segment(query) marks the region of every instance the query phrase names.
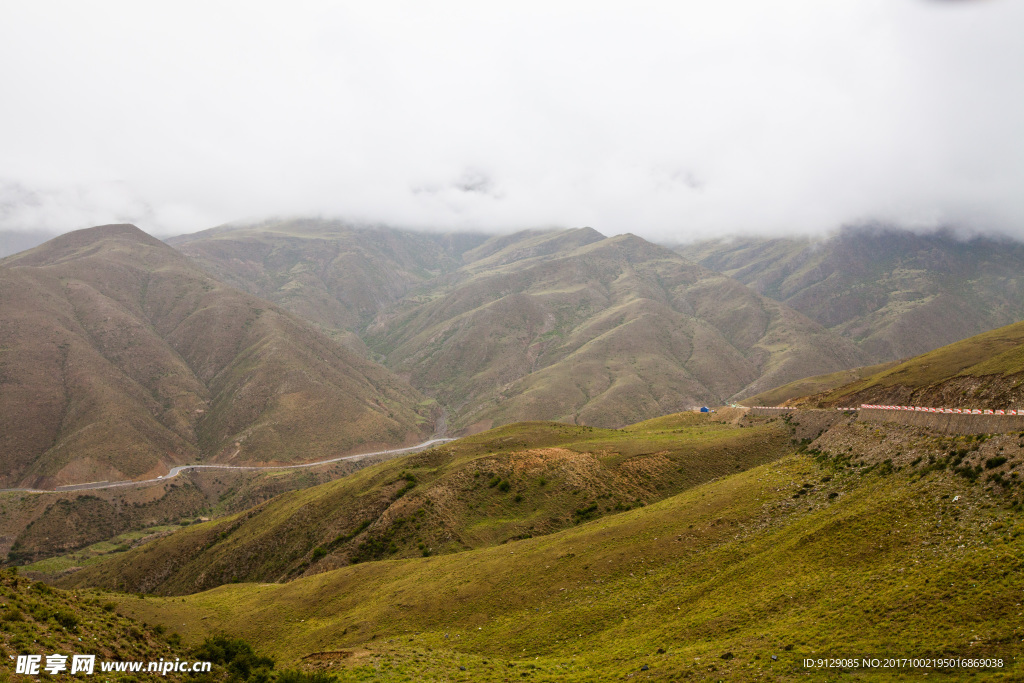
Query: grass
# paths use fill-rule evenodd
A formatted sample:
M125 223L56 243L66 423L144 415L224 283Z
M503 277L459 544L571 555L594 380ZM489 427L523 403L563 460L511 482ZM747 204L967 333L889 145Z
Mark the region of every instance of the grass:
M537 422L505 426L424 452L387 461L333 482L285 494L244 513L187 528L135 550L96 563L61 580L62 585L119 587L165 594L187 593L237 581L277 581L337 568L355 562L456 553L544 535L596 518L653 503L702 483L782 456L788 448L789 432L782 422L749 427L711 422L707 416L680 414L635 425L622 431Z
M154 661L181 653L179 636L168 632L163 626L147 626L118 613L115 603L102 596L86 596L54 589L45 584L34 582L9 570L2 570L0 574L0 660L10 664L0 667L0 681L9 681L14 671L13 657L19 654L94 654L99 661L116 660L135 660ZM113 678L133 680L130 676L113 674ZM46 681L50 676L44 673L41 678Z
M791 399L823 393L885 371L897 365L897 362L886 363L800 379L743 400L741 404L749 406L778 406Z
M904 387L918 389L935 385L959 378L995 377L1015 375L1024 372L1024 321L966 339L915 357L892 368L838 388L824 395L821 400L834 403L844 397L874 389L894 387Z
M547 535L452 555L359 564L284 584L234 584L183 598L120 598L123 608L139 618L175 626L187 623L182 635L191 640L222 630L245 638L283 662L297 662L308 652L345 650L350 655L337 670L344 680L541 680L598 681L633 676L646 679L805 680L804 657L965 655L1003 657L1007 669L985 672L988 680L1010 680L1021 674L1020 596L1024 590L1024 527L1012 511L980 487L943 471L922 476L847 467L841 461L796 454L683 492L656 503ZM891 680L890 671L849 670L842 677L849 680ZM952 680L964 672L933 671L927 680Z

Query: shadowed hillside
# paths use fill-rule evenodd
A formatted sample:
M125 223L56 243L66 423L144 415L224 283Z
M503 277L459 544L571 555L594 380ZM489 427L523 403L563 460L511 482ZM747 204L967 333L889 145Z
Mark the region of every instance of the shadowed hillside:
M201 517L217 517L246 510L287 491L306 488L331 481L383 460L387 456L372 456L310 467L262 470L225 469L193 470L154 484L40 494L24 492L0 493L0 557L6 556L8 564L43 563L25 569L49 576L113 552L120 552L154 533L166 534L169 529L187 525Z
M783 302L857 344L874 363L905 358L1024 318L1024 244L1010 240L979 237L963 241L946 232L923 234L880 228L848 228L827 239L743 239L703 242L681 247L677 251L696 262L729 275L769 297Z
M0 263L0 486L47 485L156 476L175 464L205 460L242 462L310 460L378 445L414 442L433 430L418 393L388 371L344 349L302 321L272 305L213 280L170 247L129 225L113 225L71 232Z

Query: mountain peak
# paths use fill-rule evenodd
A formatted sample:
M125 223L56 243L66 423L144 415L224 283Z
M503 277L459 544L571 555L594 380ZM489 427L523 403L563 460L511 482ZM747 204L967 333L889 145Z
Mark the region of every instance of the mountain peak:
M39 266L57 262L109 240L115 240L121 242L130 242L165 249L172 254L177 255L176 251L132 224L107 224L73 231L60 235L32 249L12 256L0 261L0 265Z

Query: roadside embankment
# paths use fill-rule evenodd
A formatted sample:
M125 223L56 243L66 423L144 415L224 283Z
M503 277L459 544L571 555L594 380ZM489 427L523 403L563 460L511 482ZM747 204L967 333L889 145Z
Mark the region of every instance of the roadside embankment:
M905 410L890 410L874 408L863 408L857 412L860 421L883 422L890 422L926 428L937 432L949 434L991 434L1024 431L1024 415L991 415L936 413Z
M850 420L850 412L831 409L801 409L758 407L748 409L748 416L779 418L787 421L792 429L794 438L800 440L816 438L844 419Z

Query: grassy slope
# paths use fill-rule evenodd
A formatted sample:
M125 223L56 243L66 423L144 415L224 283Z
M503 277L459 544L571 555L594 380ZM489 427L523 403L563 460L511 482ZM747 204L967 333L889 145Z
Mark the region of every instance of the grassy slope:
M1015 677L1021 675L1020 597L1024 588L1024 525L996 494L948 473L850 467L797 454L684 492L658 503L545 536L454 555L361 564L284 584L230 585L182 599L121 599L127 612L172 626L188 622L188 639L222 629L246 637L284 660L294 661L311 652L342 649L354 654L341 668L346 680L532 680L599 681L630 675L657 680L710 676L716 680L806 680L799 659L814 656L915 656L935 654L1003 657ZM851 672L844 680L892 680L891 671ZM932 673L928 680L958 680L964 673Z
M172 464L213 458L255 461L303 461L382 444L412 443L431 431L421 395L387 370L347 350L279 308L213 280L171 248L132 226L104 226L65 234L37 248L0 261L0 453L2 485L45 485L156 476Z
M948 233L917 234L886 229L850 228L819 241L804 239L745 239L705 242L681 247L679 251L696 262L734 277L765 295L781 301L858 344L876 362L905 358L1024 318L1024 245L1016 241L985 238L960 240Z
M635 425L625 430L606 430L553 423L523 423L500 428L423 453L389 461L333 482L284 495L240 515L190 527L144 547L95 564L61 580L68 585L128 586L133 590L186 593L234 581L270 581L332 569L356 561L446 553L502 544L514 539L547 534L598 517L656 501L693 486L779 457L788 445L789 432L779 423L743 428L709 421L707 416L680 414Z
M1024 321L984 333L913 358L891 368L810 398L822 404L899 401L907 404L955 407L962 406L989 408L1024 407Z
M527 233L499 238L463 255L468 263L445 281L404 302L367 329L366 343L385 358L387 365L450 409L454 428L483 427L529 419L550 419L612 427L702 404L717 404L739 393L748 394L798 377L857 365L861 357L850 343L840 340L795 311L765 298L730 279L692 265L674 253L629 234L606 239L590 228L552 233Z
M879 373L896 366L898 362L891 362L877 365L869 366L809 377L800 379L755 395L741 401L741 405L754 406L779 406L792 399L805 397L814 394L823 393Z
M151 627L143 625L116 612L114 603L91 596L84 596L50 588L7 571L0 571L0 662L7 663L0 667L0 681L14 676L14 663L10 658L18 654L38 654L43 656L54 654L96 654L98 661L117 660L121 661L134 660L154 661L181 653L173 647L174 635L168 640ZM112 674L104 678L135 680L129 676ZM98 663L95 675L101 675ZM45 680L51 678L48 674L41 677Z

